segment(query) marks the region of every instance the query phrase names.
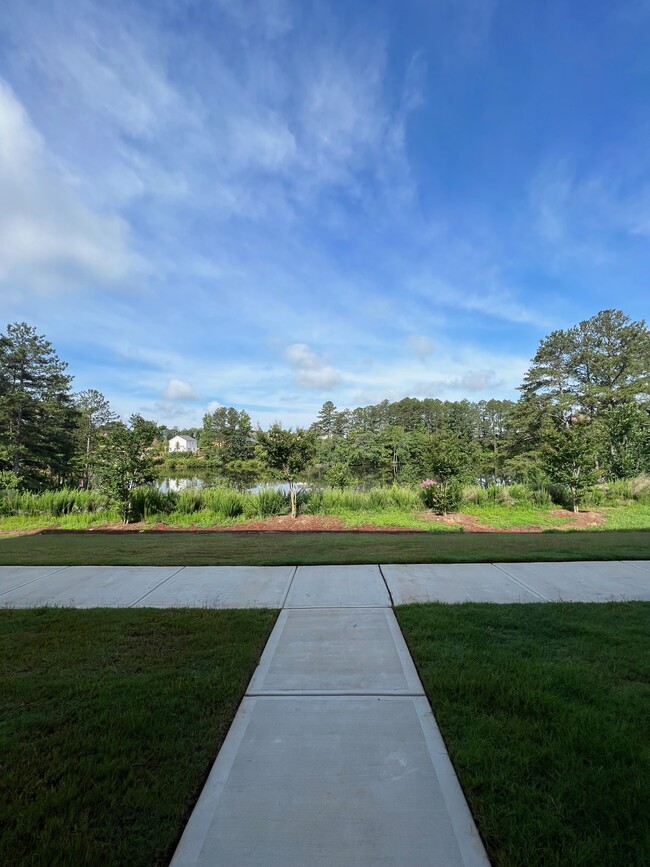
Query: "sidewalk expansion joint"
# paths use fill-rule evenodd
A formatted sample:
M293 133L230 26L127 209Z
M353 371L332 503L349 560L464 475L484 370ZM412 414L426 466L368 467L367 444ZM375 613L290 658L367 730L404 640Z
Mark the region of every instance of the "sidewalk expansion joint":
M527 590L544 602L551 602L552 600L530 586L523 581L515 577L508 572L497 563L492 563L492 565L508 578L523 589Z
M634 568L640 571L647 573L649 570L645 567L639 566L633 561L615 561L625 565L629 565Z
M280 610L284 610L290 592L292 587L299 567L296 565L289 581L285 592L284 593L281 601Z
M305 689L303 690L258 690L248 691L244 696L248 698L265 698L270 697L279 698L320 697L324 698L333 697L359 697L370 698L374 697L419 698L426 696L423 691L401 690L368 690L354 689L311 690Z
M41 575L37 576L7 590L0 593L0 597L9 594L46 578L70 568L69 566L61 566ZM48 566L43 568L49 568Z
M387 591L390 601L390 607L393 608L395 607L395 603L392 592L383 571L381 564L377 564L379 571Z
M330 610L338 611L349 610L392 610L392 605L358 605L360 604L340 606L329 604L327 605L303 606L284 606L282 610L290 611L295 610L309 611Z
M128 608L131 608L137 604L176 575L187 567L181 566L174 572L170 575L165 578L153 587L129 604Z

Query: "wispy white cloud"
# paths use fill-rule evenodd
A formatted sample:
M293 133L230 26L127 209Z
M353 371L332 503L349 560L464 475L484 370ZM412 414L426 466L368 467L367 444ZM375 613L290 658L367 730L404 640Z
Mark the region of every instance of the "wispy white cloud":
M294 380L297 385L303 388L323 390L337 386L342 382L342 376L340 372L328 364L325 358L314 353L308 345L303 343L296 343L288 346L285 352L285 357L291 368L295 371Z
M0 113L0 144L13 141L13 150L0 151L0 315L38 319L40 329L68 348L83 386L105 388L121 411L142 409L198 424L206 406L248 406L255 421L309 422L325 397L342 406L412 395L462 397L512 396L543 328L566 326L544 280L552 266L567 305L584 303L566 291L576 259L607 249L607 232L626 236L639 246L650 230L646 169L618 178L602 164L581 175L570 157L547 161L533 183L526 209L524 181L497 171L500 199L490 203L478 168L466 164L478 186L466 196L456 168L473 151L469 141L450 159L454 135L440 127L450 63L464 65L463 74L485 58L498 17L494 0L441 0L424 15L432 30L394 39L387 6L369 18L327 2L309 5L281 0L247 0L146 4L9 0L0 15L1 73L12 84L4 103L14 110L12 137L2 136L12 112ZM93 291L92 306L61 292L33 303L35 286ZM468 105L459 105L457 119L467 118ZM615 157L617 165L643 162Z
M530 204L538 236L557 259L582 260L594 264L607 262L618 255L621 234L629 238L650 236L650 185L646 180L650 167L647 149L639 151L635 148L618 154L612 165L589 171L579 171L568 157L546 160L534 174L529 189Z
M162 396L165 400L172 401L195 401L200 399L194 388L188 383L180 379L175 378L171 378L162 392Z
M117 214L105 214L87 207L77 194L73 183L56 169L43 141L10 87L0 79L0 283L13 282L27 288L50 290L88 283L115 284L124 280L126 276L144 272L144 263L131 249L129 227Z
M494 390L503 385L503 380L498 380L494 370L480 370L476 371L470 371L462 376L448 383L449 386L465 392L473 392Z

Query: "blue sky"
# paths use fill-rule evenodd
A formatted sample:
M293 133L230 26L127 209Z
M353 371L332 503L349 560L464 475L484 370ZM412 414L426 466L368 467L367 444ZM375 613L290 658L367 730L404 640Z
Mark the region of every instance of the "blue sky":
M169 0L98 3L82 0L5 0L0 9L0 325L26 319L50 339L75 376L75 389L99 388L124 416L137 411L168 425L197 425L208 407L231 405L249 410L256 423L308 424L325 400L349 407L409 396L449 399L513 397L541 337L613 306L635 319L647 317L650 290L650 1L432 0L317 2L278 0Z

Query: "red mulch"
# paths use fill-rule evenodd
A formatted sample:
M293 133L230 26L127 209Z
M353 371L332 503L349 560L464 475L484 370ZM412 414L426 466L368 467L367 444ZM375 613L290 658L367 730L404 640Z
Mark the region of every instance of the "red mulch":
M414 528L390 526L383 527L367 524L350 527L338 518L316 515L300 515L295 519L288 515L265 518L225 527L218 525L207 527L194 526L184 527L170 526L162 522L150 527L143 523L124 524L120 523L107 524L93 529L65 530L54 528L13 532L12 535L38 533L44 534L57 533L81 534L94 533L193 533L236 532L246 533L255 532L381 533L421 533L426 531ZM450 513L444 516L424 512L417 515L420 519L459 528L469 533L539 533L547 529L536 525L504 528L481 524L475 516L458 513ZM605 519L601 513L589 511L576 513L561 509L551 511L552 516L571 520L571 527L582 528L597 526L603 523Z

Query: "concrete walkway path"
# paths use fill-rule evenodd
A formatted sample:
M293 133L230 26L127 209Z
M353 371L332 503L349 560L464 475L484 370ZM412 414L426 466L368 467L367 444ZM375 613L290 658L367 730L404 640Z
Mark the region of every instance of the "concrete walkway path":
M488 860L392 609L393 604L431 601L516 603L570 601L650 600L650 561L505 564L260 567L0 567L0 607L55 605L79 607L269 607L282 609L253 678L173 858L172 867L202 865L302 867L306 865L412 865L416 867L486 867Z
M449 867L485 867L489 863L391 606L391 600L378 566L299 568L255 674L173 858L172 867L196 865L255 865L290 867L297 865L403 865Z
M347 608L434 601L455 603L469 601L486 602L595 601L650 600L650 561L597 562L466 564L438 565L385 565L378 567L386 582L376 583L377 566L235 567L231 566L169 567L144 566L0 567L0 607L30 607L48 605L79 607L286 607L294 609L318 607Z

